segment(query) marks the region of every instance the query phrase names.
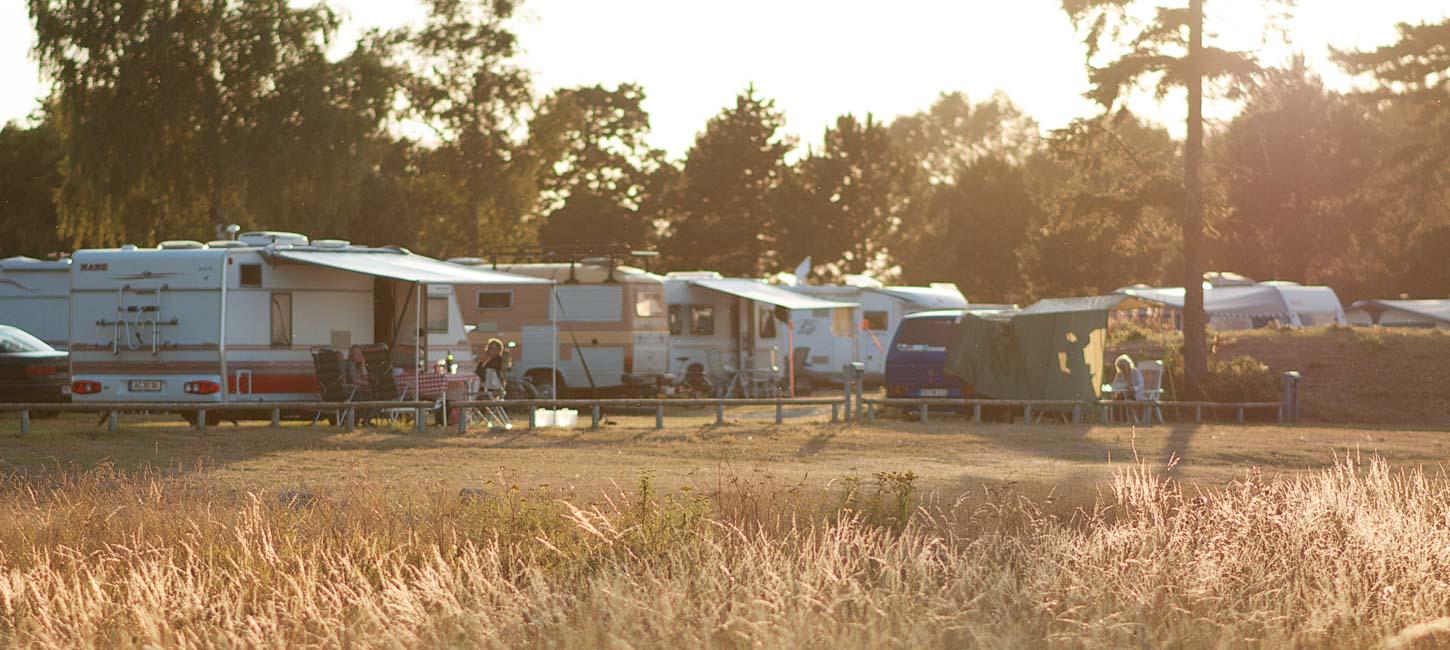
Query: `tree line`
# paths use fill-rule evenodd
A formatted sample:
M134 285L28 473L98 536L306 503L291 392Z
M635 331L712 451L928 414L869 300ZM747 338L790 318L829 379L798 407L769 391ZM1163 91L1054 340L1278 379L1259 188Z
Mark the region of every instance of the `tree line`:
M677 160L650 146L644 88L634 84L582 86L536 96L509 25L518 7L514 0L427 0L427 20L415 27L365 33L344 57L327 56L342 22L324 3L304 8L267 0L139 1L29 0L38 60L52 87L33 125L7 124L0 140L0 256L169 239L214 239L227 223L403 246L435 256L478 255L490 249L616 242L659 249L662 267L758 276L790 269L809 255L818 281L858 272L909 282L953 281L975 302L1026 302L1039 297L1101 293L1134 283L1183 284L1185 144L1121 107L1121 93L1152 74L1164 85L1182 82L1150 56L1088 63L1101 112L1046 133L1004 94L975 99L950 91L919 112L884 121L870 115L844 115L807 143L785 135L783 111L753 87L743 89L703 126L690 150ZM1447 22L1400 26L1398 41L1367 52L1337 52L1337 65L1372 82L1368 91L1348 94L1332 91L1299 59L1268 69L1210 48L1199 72L1244 104L1238 116L1204 134L1201 196L1204 264L1258 278L1330 284L1345 298L1450 295L1450 26ZM1180 41L1181 15L1159 12L1157 27L1128 43L1141 51ZM1063 5L1096 47L1105 33L1093 28L1104 0L1069 0Z

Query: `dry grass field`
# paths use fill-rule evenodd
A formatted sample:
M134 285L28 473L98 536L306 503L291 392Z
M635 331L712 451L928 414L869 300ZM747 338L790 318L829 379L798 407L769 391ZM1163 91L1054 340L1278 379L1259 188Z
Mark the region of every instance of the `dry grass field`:
M737 413L725 428L673 417L669 429L654 431L651 418L621 416L599 431L515 431L499 434L223 425L199 435L175 421L127 418L115 435L96 428L88 415L40 422L30 437L18 438L13 417L0 422L0 614L0 645L32 647L1000 647L1005 646L1132 647L1430 647L1450 639L1450 483L1441 471L1450 443L1443 431L1365 427L1204 425L1147 428L880 421L851 427L815 420L777 426L757 413Z

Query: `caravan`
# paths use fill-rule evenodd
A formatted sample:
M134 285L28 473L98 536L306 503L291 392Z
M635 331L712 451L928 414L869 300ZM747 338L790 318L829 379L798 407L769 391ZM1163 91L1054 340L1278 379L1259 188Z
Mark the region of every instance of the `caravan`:
M1293 282L1270 281L1253 284L1226 284L1206 283L1203 300L1210 327L1217 330L1233 330L1252 329L1273 325L1295 328L1348 323L1340 301L1332 288L1324 286L1303 286ZM1175 329L1181 329L1181 315L1186 293L1182 287L1158 288L1136 286L1120 289L1115 293L1137 297L1155 306L1136 310L1130 316L1138 320L1156 320Z
M866 381L874 385L883 382L890 343L903 319L908 315L929 310L962 309L968 307L968 301L954 284L936 283L926 287L906 286L886 286L874 280L860 276L848 276L846 285L802 285L790 287L791 291L818 298L860 304L859 312L855 318L859 327L855 336L838 337L814 314L798 323L796 346L809 348L807 362L814 368L826 370L833 382L841 382L841 366L849 362L864 363Z
M486 340L489 332L518 337L521 352L513 360L512 374L530 381L544 399L559 394L650 396L657 395L668 371L669 345L662 278L638 268L616 264L611 258L588 258L565 262L531 263L496 263L477 258L453 258L448 262L474 269L487 269L556 282L549 310L538 310L505 318L487 307L466 310L477 326L475 338ZM482 297L486 304L499 304L490 301L505 299L501 296Z
M76 251L71 268L71 343L75 400L97 402L152 402L173 401L207 403L314 400L319 396L310 349L322 345L344 350L354 344L387 343L393 367L417 371L452 354L460 367L470 367L470 349L452 285L530 282L526 279L468 270L393 247L368 248L336 240L309 241L305 236L287 233L244 233L237 242L165 242L153 249L126 247Z
M0 260L0 325L10 325L23 330L57 349L63 350L69 348L69 302L71 259L41 260L25 257L12 257Z
M699 364L712 385L723 395L750 396L773 394L775 386L794 384L797 394L808 394L815 383L825 380L798 362L793 378L788 364L793 357L792 350L806 350L795 354L803 357L810 353L803 346L799 323L809 322L812 335L819 326L822 335L848 340L854 339L853 316L857 307L855 303L826 300L797 293L756 280L725 278L714 272L676 272L665 277L665 295L668 306L674 376L684 376L692 364Z

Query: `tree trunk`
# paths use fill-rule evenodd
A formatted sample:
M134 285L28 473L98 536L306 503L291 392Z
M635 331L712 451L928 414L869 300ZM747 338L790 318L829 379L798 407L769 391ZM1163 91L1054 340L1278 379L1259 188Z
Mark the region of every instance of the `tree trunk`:
M1187 138L1184 155L1184 176L1185 202L1182 228L1185 299L1183 311L1184 363L1188 395L1195 399L1205 399L1204 389L1208 365L1206 339L1206 313L1204 307L1203 268L1203 213L1200 171L1203 149L1202 94L1202 76L1200 64L1202 54L1203 0L1190 0L1190 34L1186 81L1188 102Z

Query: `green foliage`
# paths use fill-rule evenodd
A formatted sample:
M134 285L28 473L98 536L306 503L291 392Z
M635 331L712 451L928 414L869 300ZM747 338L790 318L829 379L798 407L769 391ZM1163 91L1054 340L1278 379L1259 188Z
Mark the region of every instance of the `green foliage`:
M789 170L784 157L794 146L793 140L779 133L785 119L772 100L758 96L752 85L736 97L735 103L711 119L687 154L681 174L662 206L660 216L669 222L662 248L667 264L676 268L708 269L735 276L760 274L773 270L774 226L782 221L783 207L780 189Z
M213 239L223 223L259 221L328 232L344 224L356 207L357 189L369 165L367 151L392 100L393 79L378 50L383 42L365 38L353 56L332 64L324 52L340 21L325 5L296 9L284 3L237 0L201 4L177 1L94 3L77 0L30 0L29 9L37 34L35 53L53 86L50 112L63 141L62 183L57 206L61 235L73 245L113 244L128 240L144 243L163 238Z
M776 225L778 258L785 264L810 256L818 273L831 281L851 273L865 273L884 278L896 274L889 247L898 232L910 198L909 193L913 171L912 162L897 150L885 127L868 115L864 122L845 114L825 133L823 146L798 162L789 178L789 206Z
M1248 356L1241 355L1227 360L1210 357L1203 387L1208 400L1219 402L1254 402L1275 401L1280 398L1280 375L1258 360ZM1165 388L1170 399L1196 399L1183 393L1187 381L1184 370L1182 345L1170 348L1164 360L1168 380Z
M910 471L904 472L883 471L875 474L873 484L868 488L863 486L860 477L849 476L840 480L840 511L870 525L884 527L899 533L908 525L916 508L916 474Z
M0 239L0 258L22 254L37 257L63 251L58 234L58 225L53 196L61 182L59 165L62 155L62 144L57 130L49 123L43 122L29 129L11 122L0 129L0 232L6 235Z

